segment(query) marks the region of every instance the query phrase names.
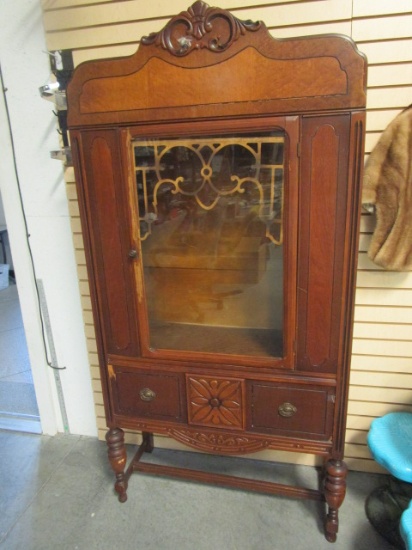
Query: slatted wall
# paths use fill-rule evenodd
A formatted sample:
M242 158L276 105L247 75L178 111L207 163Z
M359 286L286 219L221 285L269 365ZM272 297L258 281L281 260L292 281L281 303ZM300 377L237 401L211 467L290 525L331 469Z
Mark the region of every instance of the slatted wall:
M384 272L368 260L366 253L374 225L374 216L364 214L362 218L355 319L346 455L349 468L368 471L379 471L366 448L366 435L372 418L394 410L412 410L412 273ZM327 33L339 33L351 36L369 59L366 153L370 152L385 127L401 110L412 102L412 4L409 0L276 0L218 0L209 3L231 10L239 19L264 20L273 36L280 38ZM135 51L141 36L160 29L172 15L189 7L190 0L80 0L42 0L48 50L73 49L75 64L91 59L129 55ZM66 178L80 283L95 399L99 433L102 438L106 430L90 301L73 170L67 168ZM313 460L304 456L266 451L258 456L262 458L309 463ZM158 440L160 446L179 448L178 444L168 440ZM130 433L129 442L135 438Z

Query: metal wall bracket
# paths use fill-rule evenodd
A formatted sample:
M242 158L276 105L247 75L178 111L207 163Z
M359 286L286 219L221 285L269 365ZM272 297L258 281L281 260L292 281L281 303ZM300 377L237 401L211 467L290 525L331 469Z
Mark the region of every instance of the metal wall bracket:
M67 146L57 150L50 151L50 155L52 159L59 160L64 162L66 166L73 166L72 159L71 147Z

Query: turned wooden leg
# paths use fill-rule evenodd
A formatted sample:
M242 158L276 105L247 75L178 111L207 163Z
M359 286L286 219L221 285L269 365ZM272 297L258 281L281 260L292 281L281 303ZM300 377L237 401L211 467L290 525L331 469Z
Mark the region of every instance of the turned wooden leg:
M326 539L330 542L336 542L339 523L338 514L338 510L344 499L346 491L346 483L347 467L344 461L330 459L326 464L326 473L324 489L324 493L328 508L325 524L325 533Z
M145 444L145 452L152 453L152 452L154 448L154 442L153 433L147 432L142 432L142 437L143 441Z
M125 502L127 499L127 480L125 474L125 468L127 459L126 448L124 442L124 432L119 428L113 428L108 431L106 435L106 439L108 447L108 455L111 466L116 475L115 490L118 494L118 498L120 502Z

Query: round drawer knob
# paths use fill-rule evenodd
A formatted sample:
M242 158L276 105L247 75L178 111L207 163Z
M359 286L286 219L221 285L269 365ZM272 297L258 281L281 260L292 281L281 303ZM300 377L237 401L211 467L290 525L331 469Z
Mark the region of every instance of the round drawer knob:
M149 388L143 388L140 392L140 396L141 400L148 402L154 400L156 397L156 393L152 390Z
M286 418L292 417L297 411L297 409L293 404L286 402L279 406L278 411L279 415Z
M128 253L129 258L134 259L138 257L138 253L137 250L133 249L130 249Z

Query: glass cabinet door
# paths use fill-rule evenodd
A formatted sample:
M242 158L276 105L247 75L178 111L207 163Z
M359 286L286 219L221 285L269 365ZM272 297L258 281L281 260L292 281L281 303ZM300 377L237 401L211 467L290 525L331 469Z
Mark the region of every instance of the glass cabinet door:
M284 130L270 132L220 137L198 137L178 139L135 139L133 145L139 214L140 237L148 327L148 344L151 349L262 357L283 357L284 335L284 209L286 140Z

